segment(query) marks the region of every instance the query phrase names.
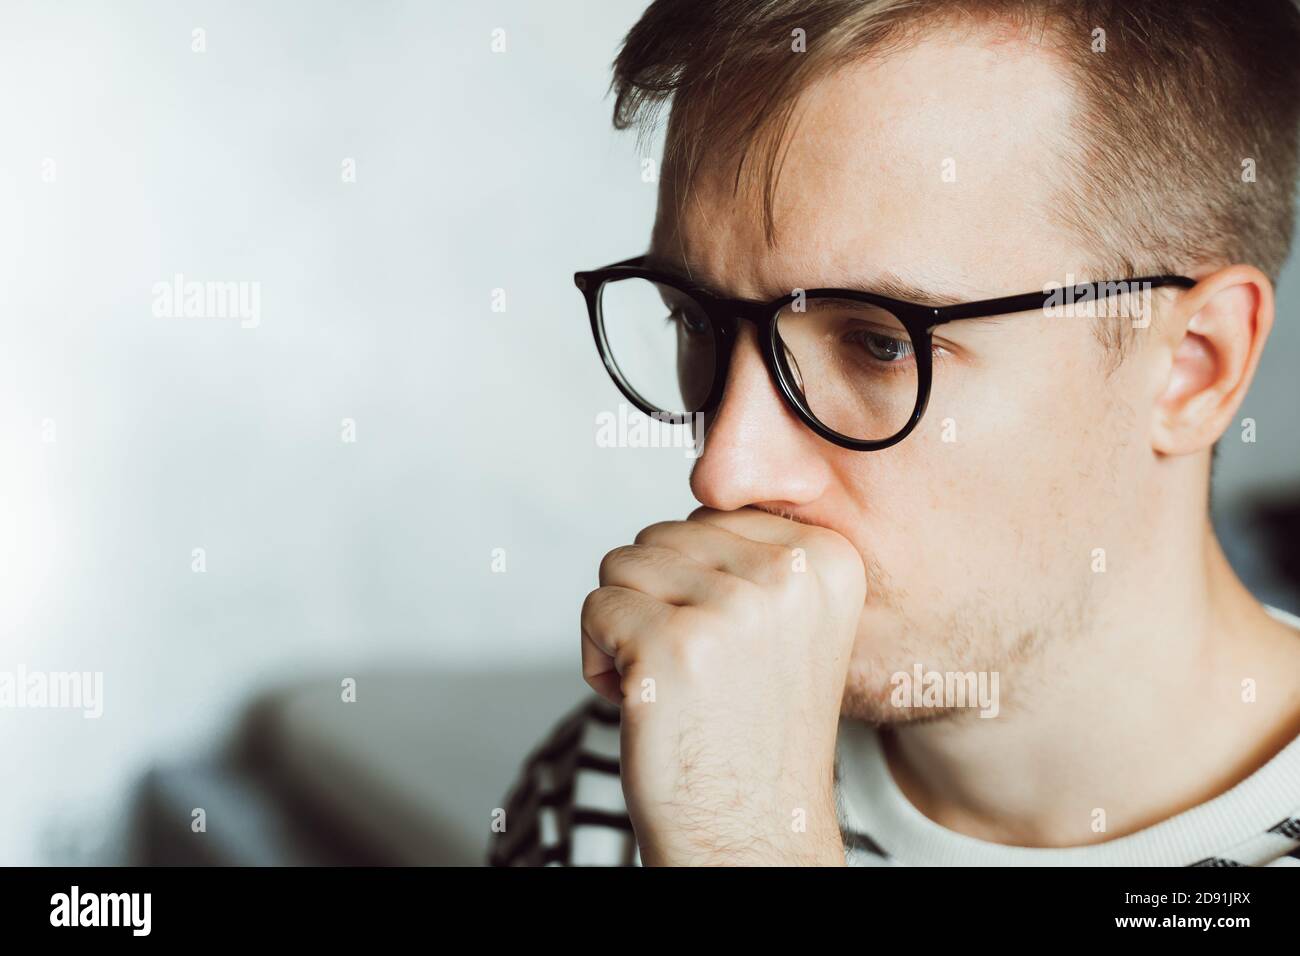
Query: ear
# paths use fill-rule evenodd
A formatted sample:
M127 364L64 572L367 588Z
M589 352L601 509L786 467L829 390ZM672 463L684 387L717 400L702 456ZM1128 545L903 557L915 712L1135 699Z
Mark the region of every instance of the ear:
M1158 396L1153 422L1152 447L1164 455L1184 455L1210 448L1230 425L1249 387L1274 319L1274 298L1271 280L1255 267L1235 264L1202 278L1195 287L1181 294L1166 323L1166 342L1173 356L1167 377Z

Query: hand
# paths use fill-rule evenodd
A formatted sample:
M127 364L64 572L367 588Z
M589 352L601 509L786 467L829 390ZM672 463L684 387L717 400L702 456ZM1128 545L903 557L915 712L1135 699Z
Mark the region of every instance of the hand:
M635 544L611 550L600 565L600 587L589 595L582 610L583 677L598 693L621 705L621 771L625 798L645 864L844 864L835 808L833 774L836 737L849 657L866 593L861 555L839 534L749 508L727 513L701 508L687 519L654 524L638 534Z

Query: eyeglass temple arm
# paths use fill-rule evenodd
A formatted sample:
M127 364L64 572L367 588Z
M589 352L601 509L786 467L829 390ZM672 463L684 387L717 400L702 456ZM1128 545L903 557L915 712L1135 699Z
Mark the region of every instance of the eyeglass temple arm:
M1054 297L1062 296L1068 290L1073 294L1069 301L1082 302L1140 290L1144 287L1155 288L1173 286L1181 288L1193 288L1197 281L1182 275L1161 275L1118 280L1079 283L1071 287L1062 287L1039 293L1030 293L952 305L935 309L934 314L938 322L1012 314L1045 308ZM1105 291L1107 296L1101 296L1097 290Z

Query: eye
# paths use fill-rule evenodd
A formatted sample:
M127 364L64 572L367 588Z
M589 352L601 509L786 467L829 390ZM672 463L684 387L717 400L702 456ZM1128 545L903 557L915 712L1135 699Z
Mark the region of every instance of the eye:
M869 329L860 329L850 333L850 340L863 347L874 359L883 363L892 364L902 362L913 355L912 341Z
M703 313L696 309L679 306L673 306L668 318L669 323L677 323L688 333L694 335L701 335L707 333L710 327L709 321Z

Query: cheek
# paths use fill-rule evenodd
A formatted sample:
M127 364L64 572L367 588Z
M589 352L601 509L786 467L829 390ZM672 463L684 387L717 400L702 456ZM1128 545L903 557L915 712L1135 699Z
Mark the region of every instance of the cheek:
M943 396L934 398L916 431L898 446L873 455L846 477L859 508L858 547L883 570L882 586L893 593L900 605L960 606L982 595L988 601L1015 597L1018 591L1065 591L1079 586L1072 568L1087 569L1087 558L1117 479L1115 447L1131 416L1096 365L1098 344L1090 339L1081 359L1058 354L1056 362L1028 363L1020 369L950 380Z

